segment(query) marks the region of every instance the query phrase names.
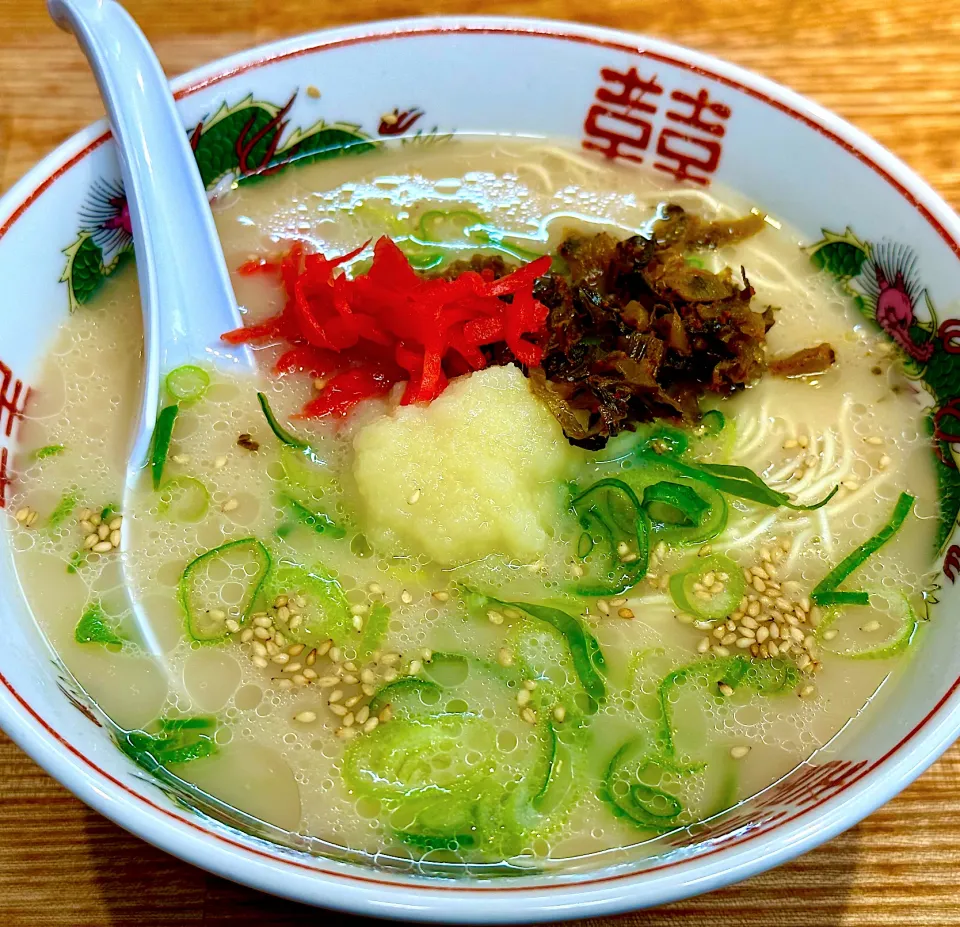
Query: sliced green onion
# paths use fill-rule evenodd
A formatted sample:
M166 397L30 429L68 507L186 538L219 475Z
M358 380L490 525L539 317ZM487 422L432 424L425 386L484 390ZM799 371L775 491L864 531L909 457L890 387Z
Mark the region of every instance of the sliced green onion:
M153 486L155 490L159 489L171 442L172 435L179 408L177 404L172 404L162 409L158 416L154 432L151 456L151 467Z
M710 410L703 414L701 421L702 433L702 437L714 437L719 434L724 429L726 422L724 415L720 410Z
M487 220L479 214L468 210L429 210L422 215L417 226L416 238L420 244L440 244L454 241L459 237L471 241L478 241L473 235L467 234L472 230L480 231Z
M697 683L708 688L712 695L720 698L718 687L721 683L736 691L741 685L765 697L783 694L795 688L800 681L800 672L793 663L782 659L753 660L741 655L725 658L707 658L674 670L662 680L658 688L658 697L660 705L660 729L656 740L669 757L673 757L675 750L675 728L673 724L673 690L678 686L688 682Z
M67 520L74 511L79 502L79 496L75 490L67 490L63 495L58 503L51 513L48 519L48 523L49 527L57 527Z
M735 610L745 592L745 582L741 567L728 557L719 554L698 559L690 568L671 577L669 587L672 599L679 609L701 620L718 620L727 617ZM709 574L713 574L716 580L723 584L723 591L710 596L709 590L696 589L697 585L703 586L703 580Z
M247 619L271 566L271 559L268 551L260 541L251 537L230 542L205 552L190 562L184 570L179 582L178 597L185 619L189 636L194 640L205 643L222 640L229 635L224 621L229 618L242 625ZM240 584L242 593L238 601L227 606L218 593L227 581L231 585Z
M339 525L322 512L312 510L290 496L286 496L282 499L290 509L297 521L304 525L313 529L316 533L326 535L333 538L343 538L346 532L343 527Z
M598 481L572 500L572 507L589 541L588 545L582 536L577 546L587 557L601 542L606 548L606 572L591 580L578 584L576 591L583 596L617 595L631 588L646 574L649 562L649 518L641 501L631 487L620 479L605 478Z
M142 731L125 732L118 740L119 748L144 769L155 771L158 767L186 763L212 755L218 750L214 736L217 723L215 718L198 717L194 718L160 719L160 733L153 734Z
M31 456L35 460L41 460L62 454L66 449L65 444L54 444L41 447L33 451Z
M194 365L183 365L173 370L167 375L165 383L168 394L176 401L186 403L195 402L202 398L210 384L209 374L204 369Z
M314 453L310 444L297 437L292 433L280 425L270 406L267 396L263 392L258 392L257 397L263 413L270 429L280 442L285 445L312 455Z
M376 602L372 607L369 614L363 624L361 640L358 650L359 659L364 660L368 658L372 652L380 647L388 631L391 609L382 602Z
M87 607L76 627L74 637L76 642L80 644L99 644L107 646L122 646L124 642L123 638L118 635L98 602L94 602Z
M866 647L850 647L839 649L835 643L827 644L824 639L825 632L835 625L841 613L839 608L829 610L817 629L816 635L821 647L826 651L849 659L868 660L890 659L903 653L911 644L920 626L920 622L906 595L901 593L889 594L885 589L871 591L876 595L896 598L901 620L896 629L882 642Z
M338 647L356 645L357 633L353 626L349 603L341 585L334 574L321 563L315 563L307 567L288 559L282 559L273 568L264 590L267 601L274 601L280 595L303 595L308 603L300 610L301 622L297 628L286 631L285 636L294 641L303 643L313 647L331 638Z
M818 509L827 503L839 490L839 486L835 487L819 502L809 505L801 505L793 502L787 494L777 491L766 485L760 477L747 467L735 465L684 462L669 454L659 453L648 447L639 451L637 456L650 461L656 461L690 478L699 480L721 492L771 507L785 507L798 511L810 511Z
M866 605L869 601L868 593L862 591L852 592L840 591L837 587L896 534L902 526L913 507L916 498L907 493L901 493L888 522L882 529L854 550L835 567L817 584L811 594L811 599L820 606L841 605Z
M654 505L665 507L668 511L668 519L665 524L678 525L684 527L692 527L699 526L702 518L711 508L710 503L704 500L693 488L688 485L665 481L661 481L645 487L643 495L643 505L651 518L651 523L655 522L654 513L651 509Z
M546 606L517 602L506 602L475 592L468 592L468 598L474 606L486 610L490 607L523 612L554 627L565 638L576 671L585 692L597 704L603 701L606 696L604 677L606 670L606 662L598 641L577 618L559 609Z
M161 486L157 512L163 517L173 521L190 523L200 521L208 511L210 496L208 490L200 480L187 476L176 476L165 481Z
M675 796L656 786L641 780L648 769L664 770L664 759L651 752L650 744L642 737L636 737L626 742L613 757L607 769L604 781L605 787L602 795L622 816L627 817L642 828L662 832L670 830L679 825L679 819L684 810L682 803Z

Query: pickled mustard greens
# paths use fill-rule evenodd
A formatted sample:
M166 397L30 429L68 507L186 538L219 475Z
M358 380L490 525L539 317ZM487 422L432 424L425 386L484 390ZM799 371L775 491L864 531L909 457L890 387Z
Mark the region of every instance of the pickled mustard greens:
M17 576L61 660L115 723L121 750L176 791L184 782L274 828L380 862L436 873L506 872L630 862L710 832L694 825L746 800L809 759L860 713L880 713L904 663L924 638L937 492L920 410L893 354L795 245L798 234L768 225L741 198L662 188L648 178L545 143L504 139L390 149L351 159L330 158L241 187L214 207L247 327L229 337L253 343L261 374L254 383L194 362L166 374L149 466L122 516L116 511L134 406L140 316L134 274L121 268L58 332L28 405L7 496ZM825 343L835 361L811 378L747 375ZM136 637L130 599L154 630L160 657Z

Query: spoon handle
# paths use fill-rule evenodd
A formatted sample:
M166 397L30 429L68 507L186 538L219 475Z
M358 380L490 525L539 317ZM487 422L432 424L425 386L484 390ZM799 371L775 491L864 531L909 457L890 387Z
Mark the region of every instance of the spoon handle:
M188 139L160 63L136 23L114 0L47 0L48 10L59 27L73 33L92 67L116 139L134 239L144 320L145 376L140 439L149 440L147 421L151 427L158 406L160 374L190 360L226 363L239 372L252 371L252 360L246 348L234 349L220 343L219 335L242 324L208 200ZM145 459L146 448L134 447L134 458Z

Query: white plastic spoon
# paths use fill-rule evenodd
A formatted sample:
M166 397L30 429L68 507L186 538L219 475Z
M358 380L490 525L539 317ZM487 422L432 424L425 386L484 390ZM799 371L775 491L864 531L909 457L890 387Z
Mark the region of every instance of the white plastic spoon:
M247 348L229 348L219 341L221 334L242 324L205 190L163 70L141 30L121 6L112 0L47 0L48 11L60 27L73 33L93 70L118 147L121 170L132 226L144 325L144 370L142 403L128 461L123 508L148 463L152 435L159 407L161 375L183 364L197 361L225 365L236 372L254 372L253 360ZM158 658L164 651L142 610L132 602L143 644Z

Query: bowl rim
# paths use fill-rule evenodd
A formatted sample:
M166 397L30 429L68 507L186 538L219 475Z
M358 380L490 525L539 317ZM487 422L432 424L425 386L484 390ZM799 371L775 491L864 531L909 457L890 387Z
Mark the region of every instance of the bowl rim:
M583 877L537 885L456 883L404 880L357 873L357 867L324 860L305 861L276 848L271 852L240 841L171 811L132 790L96 764L46 722L0 672L0 722L11 738L34 760L92 808L161 849L220 876L307 903L374 916L461 923L506 923L610 914L675 901L744 879L797 857L860 821L923 773L960 735L960 677L956 680L922 720L882 757L861 767L826 799L693 858L674 860L638 871L601 870ZM821 134L879 175L918 211L960 260L960 221L944 200L910 168L865 133L801 95L737 65L661 40L614 29L546 19L499 16L427 16L360 24L312 32L248 49L197 68L170 82L178 100L227 79L281 61L339 47L423 36L463 35L519 36L594 45L687 69L753 97ZM71 137L40 161L0 199L0 238L55 180L111 137L106 121L102 119ZM277 867L286 865L286 877L279 884ZM115 788L139 801L117 796Z

